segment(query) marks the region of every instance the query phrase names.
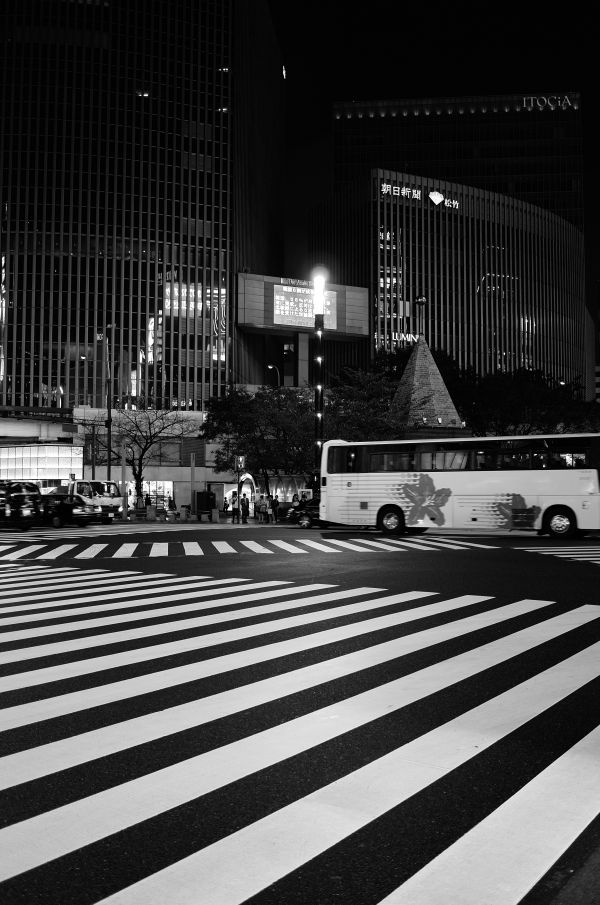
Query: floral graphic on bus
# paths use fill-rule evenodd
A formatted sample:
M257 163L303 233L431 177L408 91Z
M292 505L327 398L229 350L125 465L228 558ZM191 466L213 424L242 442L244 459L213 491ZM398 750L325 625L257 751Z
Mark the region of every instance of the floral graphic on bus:
M536 521L541 511L540 506L527 506L526 501L522 495L513 493L508 496L507 502L495 502L494 506L495 512L501 521L501 527L512 528L532 528Z
M393 495L408 500L410 507L406 517L407 526L415 525L426 516L439 525L444 525L445 517L441 508L447 504L452 492L449 488L436 489L431 476L427 474L421 474L417 482L400 484L392 488Z

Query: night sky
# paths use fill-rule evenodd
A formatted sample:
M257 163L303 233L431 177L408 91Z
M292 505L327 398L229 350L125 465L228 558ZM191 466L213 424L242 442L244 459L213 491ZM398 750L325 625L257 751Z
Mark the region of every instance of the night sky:
M588 172L587 189L592 196L598 176L596 126L600 90L596 86L597 52L591 8L578 4L559 6L526 0L520 3L433 3L372 0L355 10L342 0L304 0L299 4L286 0L268 0L286 68L288 171L286 182L286 219L289 229L287 268L304 267L305 207L318 200L327 172L326 139L331 119L331 106L334 101L389 99L460 94L484 95L488 93L549 94L579 90L583 97ZM597 233L595 210L590 210L590 229Z

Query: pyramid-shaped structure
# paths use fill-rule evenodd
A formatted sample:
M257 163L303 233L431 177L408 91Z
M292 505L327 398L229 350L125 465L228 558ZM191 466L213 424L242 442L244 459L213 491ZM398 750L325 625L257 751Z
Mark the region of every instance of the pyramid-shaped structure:
M389 419L397 431L440 431L446 434L461 430L464 426L423 335L420 335L408 361L390 408Z

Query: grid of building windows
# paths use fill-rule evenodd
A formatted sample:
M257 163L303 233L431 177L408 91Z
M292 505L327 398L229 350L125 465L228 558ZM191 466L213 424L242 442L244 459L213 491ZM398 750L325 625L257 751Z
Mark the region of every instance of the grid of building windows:
M202 410L208 397L220 394L226 386L230 354L231 192L231 99L232 9L229 0L172 0L78 3L67 0L21 0L8 5L2 22L0 71L2 128L0 132L1 276L0 293L0 405L5 407L56 408L123 406Z

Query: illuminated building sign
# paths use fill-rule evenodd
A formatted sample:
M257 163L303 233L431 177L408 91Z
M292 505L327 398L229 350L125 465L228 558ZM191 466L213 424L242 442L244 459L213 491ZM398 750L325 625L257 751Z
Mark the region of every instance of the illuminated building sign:
M407 186L401 186L385 183L381 183L381 191L382 195L389 195L414 200L421 201L423 192L422 188L415 188ZM433 190L428 195L429 199L437 206L443 203L444 206L449 208L458 209L460 205L458 200L446 197L441 192Z
M382 182L381 187L382 194L388 194L395 196L414 199L415 200L421 200L421 189L417 189L407 186L399 186L383 183Z
M289 283L282 283L274 286L274 324L313 328L315 323L314 306L314 290L311 282L290 279ZM326 290L324 294L324 329L334 330L337 328L337 293Z
M459 204L458 200L445 197L443 194L437 191L431 191L429 195L430 200L437 206L443 202L445 207L451 207L455 209L459 209Z
M547 96L523 96L523 105L526 110L531 110L535 109L542 110L546 109L553 110L559 109L564 110L575 107L574 103L568 95L551 95Z

